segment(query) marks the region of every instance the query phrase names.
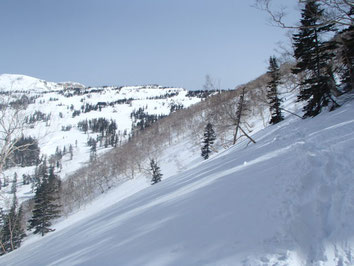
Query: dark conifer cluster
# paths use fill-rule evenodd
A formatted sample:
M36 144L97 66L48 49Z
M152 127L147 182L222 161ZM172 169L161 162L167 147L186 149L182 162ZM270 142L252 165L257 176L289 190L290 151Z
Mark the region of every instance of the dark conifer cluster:
M11 167L17 165L24 167L27 166L31 166L36 165L39 163L40 159L39 157L40 153L40 149L38 143L38 141L30 136L28 137L21 136L21 138L16 140L13 145L14 145L13 154L12 152L11 156L7 159L5 167Z
M97 111L101 105L96 104L96 105L86 103L86 104L81 106L81 109L82 113L87 113L93 111Z
M325 10L319 1L312 0L304 1L304 6L302 10L300 24L297 31L293 36L294 52L294 56L296 60L296 64L291 73L298 75L301 79L299 84L300 90L297 101L301 102L305 102L303 109L303 118L316 116L321 112L323 108L329 106L330 111L338 107L335 97L339 95L354 90L354 27L351 25L339 31L333 21L325 19ZM270 59L269 73L271 80L268 84L269 91L268 95L272 117L270 123L274 124L282 120L281 109L280 105L281 101L277 92L277 85L279 85L279 70L273 57ZM337 85L336 75L340 77L341 84ZM354 7L350 12L349 16L353 16L354 12Z
M152 100L161 99L165 99L174 97L179 95L179 92L168 92L163 95L156 96L152 97L148 97L147 99Z
M137 128L141 130L145 130L144 129L149 127L154 123L160 119L166 117L166 115L151 115L147 113L143 112L145 111L145 108L139 108L139 109L132 112L130 116L132 119L132 132Z
M170 113L172 113L176 111L180 110L184 108L183 104L171 104L170 107Z
M187 93L186 97L195 97L203 99L206 98L212 94L218 91L216 90L191 90Z
M113 120L108 120L105 118L100 117L102 118L95 118L93 119L80 121L78 124L78 129L84 132L85 134L90 129L92 133L100 133L103 135L110 135L115 134L118 127L117 128L117 123Z
M42 111L36 111L31 115L30 115L25 118L25 122L28 124L33 124L37 122L46 122L50 120L51 116L50 114L46 114L41 112Z
M72 118L75 118L76 116L80 116L81 112L80 110L74 110L72 114Z
M339 54L342 64L339 65L337 71L339 72L343 86L344 92L348 92L354 90L354 27L353 25L345 29L340 32L335 39L338 46ZM354 16L354 7L352 10L352 16Z

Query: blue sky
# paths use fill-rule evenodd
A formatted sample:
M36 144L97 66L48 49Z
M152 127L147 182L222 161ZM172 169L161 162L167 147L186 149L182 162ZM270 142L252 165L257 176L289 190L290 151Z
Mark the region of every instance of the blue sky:
M266 71L268 58L275 53L278 41L286 40L284 30L267 25L267 15L251 6L254 0L59 0L0 0L0 28L1 32L0 53L0 73L24 74L51 81L78 81L88 86L99 85L120 85L155 84L184 87L188 89L201 89L205 81L205 75L209 74L220 81L222 89L231 88L255 78ZM290 0L284 2L295 2Z

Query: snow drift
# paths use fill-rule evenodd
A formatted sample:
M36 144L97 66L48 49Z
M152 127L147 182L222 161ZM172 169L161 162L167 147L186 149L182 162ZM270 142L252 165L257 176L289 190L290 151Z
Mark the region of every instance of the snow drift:
M311 119L301 120L294 117L260 131L254 135L258 144L241 143L192 168L121 200L124 187L118 187L66 221L56 225L57 231L42 238L34 237L25 242L23 247L0 258L0 265L231 265L354 265L354 223L354 103L350 102L336 111L325 113ZM185 149L181 145L176 153Z

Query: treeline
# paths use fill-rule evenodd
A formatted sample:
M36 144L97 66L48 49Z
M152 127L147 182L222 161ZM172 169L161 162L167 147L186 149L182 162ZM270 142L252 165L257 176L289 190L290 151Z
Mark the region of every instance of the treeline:
M203 98L201 99L206 98L211 95L217 92L220 92L216 90L194 90L192 91L188 91L187 95L185 96L188 97L192 97Z
M179 92L168 92L163 95L156 96L152 97L148 97L147 99L152 100L162 99L166 99L174 97L179 95Z
M85 88L69 88L59 91L58 93L68 98L75 96L88 95L86 94L96 93L100 93L104 91L107 87L108 86L104 86L101 88L93 88L89 87ZM112 88L112 90L119 90L122 88L120 87L114 87L116 88Z

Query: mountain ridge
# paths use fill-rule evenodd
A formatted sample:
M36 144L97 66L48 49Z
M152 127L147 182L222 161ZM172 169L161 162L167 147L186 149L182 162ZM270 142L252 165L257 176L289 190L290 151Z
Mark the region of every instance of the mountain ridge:
M163 86L156 84L129 85L118 86L114 85L87 86L81 83L73 81L53 82L26 75L20 74L9 74L5 73L0 75L0 90L6 92L23 92L30 91L41 92L45 92L53 90L78 89L106 88L115 88L138 89L174 89L187 90L180 87Z

